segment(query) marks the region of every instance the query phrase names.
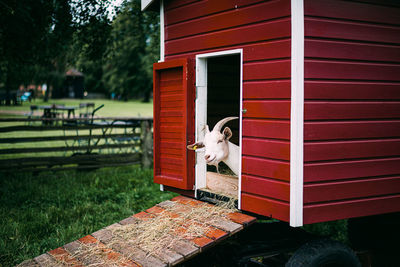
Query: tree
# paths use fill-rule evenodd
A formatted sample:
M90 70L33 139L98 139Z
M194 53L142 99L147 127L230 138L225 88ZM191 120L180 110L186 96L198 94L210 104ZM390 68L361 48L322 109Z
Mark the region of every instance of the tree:
M2 75L0 77L0 87L4 87L9 95L11 90L16 90L20 84L27 83L34 78L34 66L38 64L44 65L49 62L46 51L42 47L46 45L48 35L51 30L51 25L54 6L52 1L42 0L33 1L25 0L12 1L12 0L0 1L0 25L2 25L0 29L0 63Z
M85 88L91 92L95 92L108 93L102 79L103 75L104 56L111 28L111 22L109 21L107 9L109 5L109 1L97 0L88 0L84 1L74 0L72 3L75 26L75 31L73 35L73 42L70 48L69 59L69 65L78 69L85 74Z
M106 54L106 63L104 66L104 74L103 79L110 91L120 96L124 99L141 97L145 101L149 102L152 88L152 75L151 68L152 64L156 59L158 52L158 45L154 45L158 35L158 15L154 14L142 13L139 0L133 0L129 2L124 2L121 11L113 22Z
M126 99L133 97L142 97L145 101L149 101L151 95L152 81L152 63L158 60L158 13L141 12L139 0L125 1L115 20L111 23L107 10L112 0L0 0L0 90L16 90L20 85L34 83L38 84L45 83L55 88L63 86L64 74L68 67L75 67L85 74L85 87L92 92L115 93Z
M76 31L79 36L80 44L84 49L88 50L86 46L89 42L91 51L86 59L82 59L89 61L103 56L105 48L99 52L91 53L99 49L97 39L86 41L84 37L95 35L88 29L94 29L98 32L97 37L104 33L104 25L109 26L109 22L104 20L109 1L97 0L34 0L0 0L0 7L0 88L4 87L8 94L22 84L39 83L46 83L55 87L62 86L65 71L68 66L75 64L77 60L71 56L71 47ZM109 36L105 35L100 43L104 43ZM101 74L95 78L101 81ZM100 25L100 29L95 28Z
M106 93L107 91L102 79L103 75L104 56L106 49L107 40L108 40L111 27L110 23L106 17L92 17L84 24L78 27L73 35L73 44L70 50L69 61L71 66L75 67L85 74L85 87L88 91Z

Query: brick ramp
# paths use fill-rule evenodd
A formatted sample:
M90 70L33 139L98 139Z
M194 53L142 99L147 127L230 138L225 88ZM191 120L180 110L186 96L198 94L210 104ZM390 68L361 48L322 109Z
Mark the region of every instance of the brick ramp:
M162 236L160 243L167 244L156 251L146 251L145 247L134 242L136 232L130 236L130 240L124 240L113 233L122 229L132 229L137 226L146 227L146 223L151 224L158 218L174 220L205 206L212 207L212 205L182 196L178 196L170 200L162 202L144 212L138 213L121 221L60 247L29 260L22 262L19 266L135 266L149 266L153 267L164 266L174 266L198 254L239 231L256 221L255 217L232 211L214 216L212 220L208 218L203 219L197 216L194 220L182 223L175 229L169 229L168 233ZM184 235L188 227L199 224L207 229L197 236Z

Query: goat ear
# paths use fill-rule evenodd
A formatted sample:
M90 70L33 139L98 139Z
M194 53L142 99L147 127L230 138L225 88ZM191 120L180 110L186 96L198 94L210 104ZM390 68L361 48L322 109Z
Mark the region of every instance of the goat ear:
M195 150L197 149L205 147L204 146L203 142L196 142L196 143L189 145L187 145L187 149L192 150L196 151Z
M225 140L229 140L232 136L232 132L230 128L229 127L225 127L223 131L224 138Z

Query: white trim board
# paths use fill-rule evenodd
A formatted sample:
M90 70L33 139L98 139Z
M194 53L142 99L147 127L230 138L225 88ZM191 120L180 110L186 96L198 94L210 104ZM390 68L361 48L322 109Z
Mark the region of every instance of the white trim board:
M165 31L164 12L164 1L162 0L160 0L160 25L159 23L160 31L160 58L159 62L164 62L165 60Z
M165 48L164 43L165 39L164 34L164 1L162 0L160 0L160 60L157 62L164 62L165 60ZM164 191L164 185L161 184L160 187L160 191ZM142 10L146 9L144 8L143 7L143 1L147 1L145 0L142 0ZM148 5L152 2L154 1L152 0L147 0L149 2Z
M292 39L291 46L291 102L290 137L290 226L297 227L303 225L303 171L304 163L303 150L304 138L303 134L304 130L304 5L303 0L291 0L291 35Z
M239 133L239 147L242 148L242 120L243 86L243 49L235 49L231 50L221 51L196 55L196 110L195 121L196 119L195 134L196 142L204 138L204 127L207 123L207 59L213 57L234 55L239 53L240 57L240 100ZM204 152L197 152L196 158L195 177L195 197L197 197L197 190L206 187L206 164L204 158ZM242 154L242 150L240 149L238 184L238 208L241 209L241 176Z
M150 4L154 2L154 0L141 0L141 10L144 11Z

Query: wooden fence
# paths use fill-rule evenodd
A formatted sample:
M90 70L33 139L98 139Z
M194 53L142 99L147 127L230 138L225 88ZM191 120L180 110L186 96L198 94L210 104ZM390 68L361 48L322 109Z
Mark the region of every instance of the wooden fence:
M135 164L141 164L145 167L150 167L152 163L152 118L131 118L99 117L94 118L54 119L32 118L0 118L0 171L7 171L24 170L28 171L78 169L91 169L112 166L117 166Z

